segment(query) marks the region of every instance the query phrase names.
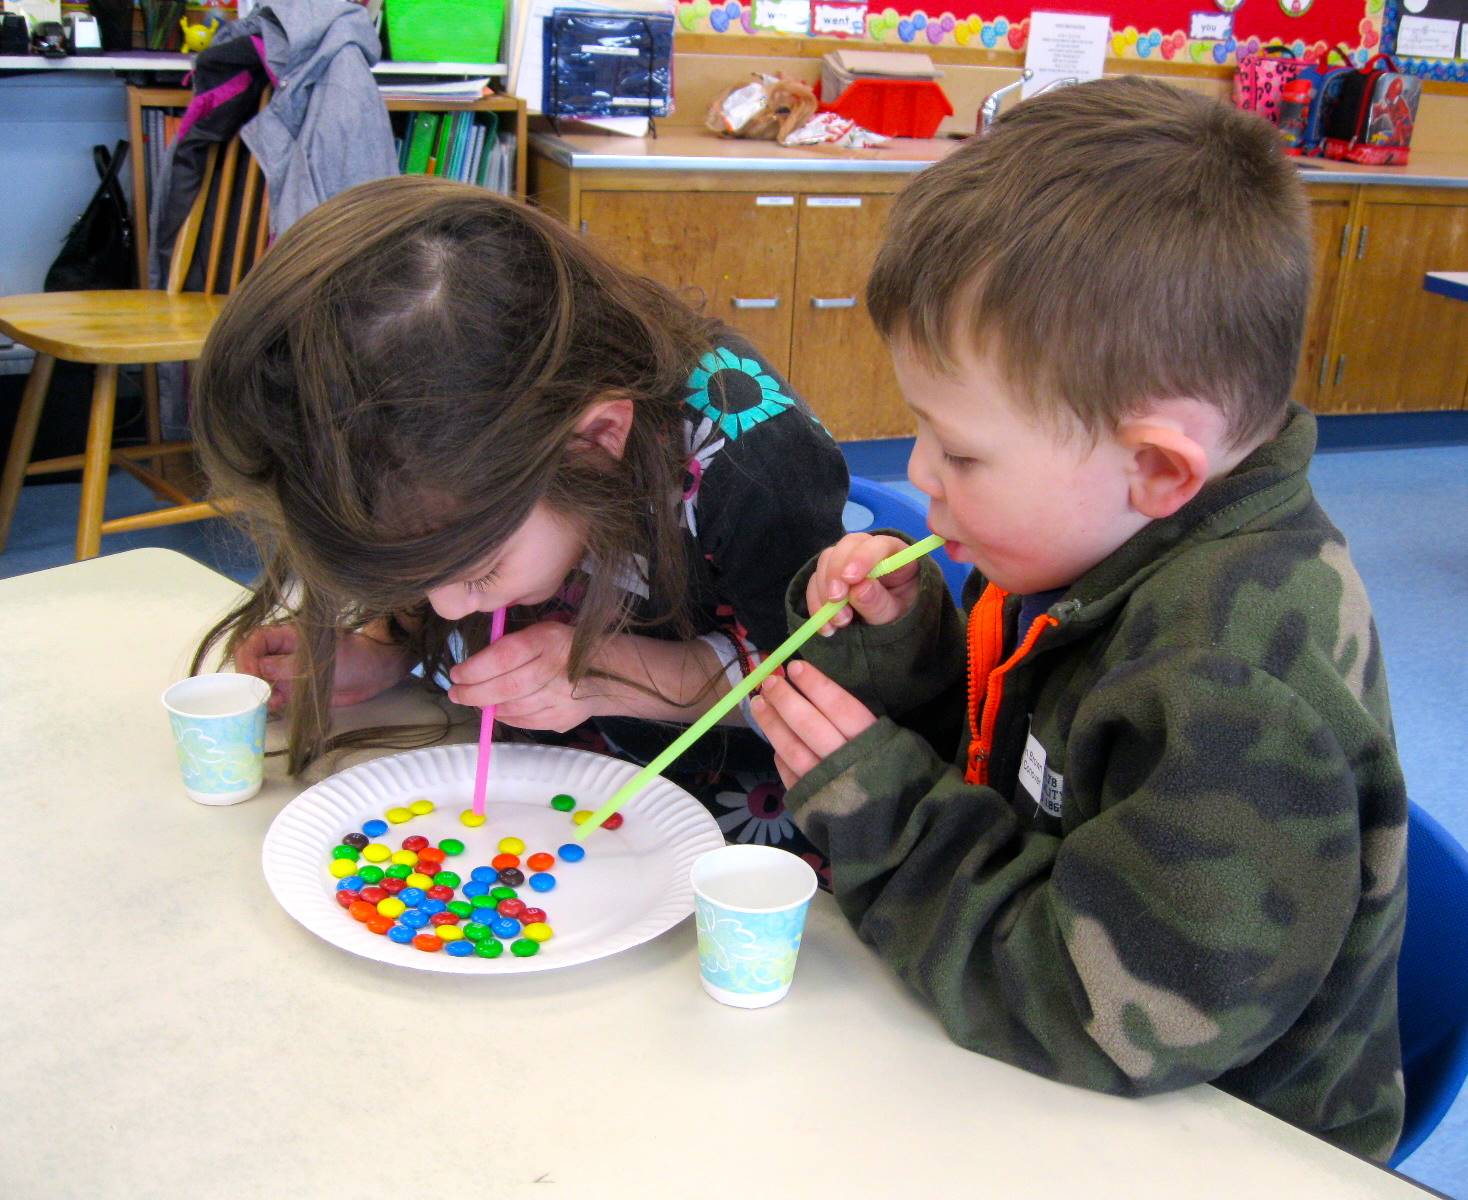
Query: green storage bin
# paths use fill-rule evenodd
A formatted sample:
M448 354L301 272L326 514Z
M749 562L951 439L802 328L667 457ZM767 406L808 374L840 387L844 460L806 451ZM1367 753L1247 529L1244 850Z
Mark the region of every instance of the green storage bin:
M385 13L391 57L394 61L494 63L498 61L506 0L386 0Z

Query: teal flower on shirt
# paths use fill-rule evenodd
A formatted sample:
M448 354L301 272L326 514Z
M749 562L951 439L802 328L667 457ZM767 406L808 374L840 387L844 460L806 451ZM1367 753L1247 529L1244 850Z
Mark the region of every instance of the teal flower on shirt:
M763 422L794 407L794 400L783 393L779 384L756 359L741 357L725 346L704 354L687 381L688 392L687 403L718 426L731 441Z

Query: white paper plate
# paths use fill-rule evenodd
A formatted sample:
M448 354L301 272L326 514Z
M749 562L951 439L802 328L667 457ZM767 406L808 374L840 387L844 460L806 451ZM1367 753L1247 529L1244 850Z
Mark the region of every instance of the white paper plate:
M547 894L519 888L527 903L545 909L554 934L534 957L486 959L424 952L369 932L334 901L337 880L327 870L333 846L368 820L422 797L435 803L435 812L396 826L376 840L398 849L406 836L420 833L435 844L451 836L465 842L465 852L444 864L468 882L472 868L490 863L500 838L516 835L526 843L525 857L538 850L553 853L572 838L572 817L549 806L555 794L570 793L582 808L596 808L637 771L633 765L599 755L563 748L513 744L495 746L484 827L465 828L458 815L471 804L477 747L465 744L432 748L373 760L324 780L297 796L273 821L263 845L263 869L269 887L286 912L327 942L364 957L411 969L481 975L542 971L598 959L643 943L677 924L694 910L688 871L698 855L725 844L714 818L687 791L658 778L624 807L625 823L618 831L598 830L585 841L586 857L576 864L557 861L551 869L558 885Z

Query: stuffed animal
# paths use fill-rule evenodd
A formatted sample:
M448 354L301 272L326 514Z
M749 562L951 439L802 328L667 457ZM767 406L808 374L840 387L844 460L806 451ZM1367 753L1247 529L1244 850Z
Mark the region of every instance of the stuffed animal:
M197 53L208 47L220 24L216 18L210 25L191 25L185 17L179 22L183 33L183 41L182 50L186 53Z

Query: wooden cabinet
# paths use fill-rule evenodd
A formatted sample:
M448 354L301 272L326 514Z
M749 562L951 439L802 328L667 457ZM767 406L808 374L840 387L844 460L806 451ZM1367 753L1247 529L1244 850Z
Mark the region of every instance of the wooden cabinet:
M806 195L801 198L792 337L792 384L839 438L873 438L901 436L914 432L912 417L902 402L886 346L873 327L865 306L865 287L892 202L890 195Z
M902 174L740 170L573 168L538 153L531 162L531 190L540 203L598 241L624 263L676 287L703 310L743 331L786 376L838 438L849 439L911 436L914 424L900 397L885 346L869 323L864 286L895 194L908 179ZM1307 187L1314 227L1314 275L1295 392L1297 400L1323 414L1457 409L1468 403L1468 305L1423 291L1424 272L1468 265L1468 190L1370 184L1309 183Z
M1327 361L1319 375L1315 408L1322 412L1348 413L1416 411L1463 408L1468 387L1468 305L1423 290L1425 272L1468 262L1468 194L1461 191L1363 186L1354 206Z
M891 203L890 195L853 193L812 195L793 192L582 190L578 205L580 231L624 264L676 289L694 306L741 331L789 381L838 438L898 437L913 432L912 420L901 400L885 347L872 326L865 309L865 285Z
M581 198L581 232L622 263L679 291L690 303L741 331L782 374L790 374L790 312L794 298L797 234L796 196L786 193L608 192L589 192Z

